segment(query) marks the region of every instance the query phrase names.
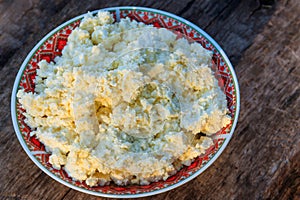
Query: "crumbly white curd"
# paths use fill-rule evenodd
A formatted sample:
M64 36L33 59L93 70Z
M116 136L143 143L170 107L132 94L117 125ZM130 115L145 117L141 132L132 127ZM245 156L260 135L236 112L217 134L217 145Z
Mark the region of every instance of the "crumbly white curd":
M99 12L95 17L88 13L81 22L79 27L72 32L65 47L62 52L62 56L55 58L55 62L48 63L44 60L40 62L35 81L35 93L19 90L17 96L20 103L26 110L26 122L33 130L31 134L37 136L51 154L49 162L57 169L63 168L73 179L83 181L91 186L108 184L112 181L119 185L134 184L145 184L167 178L178 171L183 165L190 165L193 159L204 153L213 144L212 135L228 124L231 119L225 114L228 112L226 98L210 68L212 53L197 43L192 43L184 38L178 38L176 34L163 28L157 28L125 18L116 23L108 12Z

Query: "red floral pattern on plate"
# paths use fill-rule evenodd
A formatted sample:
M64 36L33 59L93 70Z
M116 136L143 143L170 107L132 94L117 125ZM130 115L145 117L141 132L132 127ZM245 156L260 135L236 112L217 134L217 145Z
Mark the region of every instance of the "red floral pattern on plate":
M164 181L154 182L149 185L142 186L138 185L120 186L113 184L106 186L89 187L83 182L73 180L63 169L59 170L54 169L49 162L49 158L50 154L46 152L43 144L34 136L30 135L31 129L25 122L24 110L18 102L17 105L17 119L21 133L28 147L37 160L51 172L63 180L77 186L89 190L109 194L139 194L153 191L168 187L185 179L204 167L209 160L214 157L217 152L221 147L226 138L222 137L217 137L229 133L233 122L218 132L214 140L214 145L207 150L205 154L198 157L194 160L190 166L184 167L178 172ZM130 19L145 23L146 24L152 24L156 27L163 27L184 35L199 43L205 48L213 52L212 69L215 73L216 78L219 80L219 85L223 88L227 98L228 106L232 120L234 118L236 107L236 103L235 88L232 75L228 66L220 54L212 44L208 40L195 30L183 23L175 19L157 13L137 10L120 10L120 17L122 18L129 17ZM19 88L23 88L28 92L34 92L36 71L38 68L38 61L45 60L48 62L53 61L56 56L60 56L63 48L67 43L68 37L71 33L79 24L81 20L77 20L63 28L46 40L37 50L27 64L19 84ZM116 18L116 11L109 11L113 13L115 20Z

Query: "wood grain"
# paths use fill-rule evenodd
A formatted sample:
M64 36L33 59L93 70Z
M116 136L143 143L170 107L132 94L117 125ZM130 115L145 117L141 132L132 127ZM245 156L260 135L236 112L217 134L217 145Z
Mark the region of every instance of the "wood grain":
M24 152L15 135L10 116L10 97L14 79L22 62L33 47L44 35L63 22L87 11L111 6L132 5L150 7L168 11L183 17L198 25L211 35L221 45L232 61L234 65L239 80L241 92L241 111L238 126L229 145L215 163L199 176L190 182L178 188L168 192L143 199L300 199L300 63L300 0L270 0L250 1L228 0L220 1L216 0L160 1L138 1L118 0L114 1L104 0L100 1L32 0L0 0L0 137L0 199L102 199L72 190L50 178L37 167L33 163Z

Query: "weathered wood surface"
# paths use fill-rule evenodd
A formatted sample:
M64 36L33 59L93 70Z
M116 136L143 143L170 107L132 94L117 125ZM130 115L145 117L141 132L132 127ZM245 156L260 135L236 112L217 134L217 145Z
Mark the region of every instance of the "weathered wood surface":
M153 1L104 0L100 1L52 0L0 0L0 133L0 199L98 199L96 197L75 191L53 180L40 170L28 157L23 150L16 137L13 128L10 115L10 96L15 76L22 62L33 46L48 32L63 22L73 17L91 10L107 7L125 5L134 5L157 8L171 12L187 19L198 25L215 38L229 56L235 68L240 83L241 95L241 111L238 125L231 142L217 161L202 174L190 182L178 188L168 192L143 199L300 199L300 56L300 0L267 0L253 1L225 0Z

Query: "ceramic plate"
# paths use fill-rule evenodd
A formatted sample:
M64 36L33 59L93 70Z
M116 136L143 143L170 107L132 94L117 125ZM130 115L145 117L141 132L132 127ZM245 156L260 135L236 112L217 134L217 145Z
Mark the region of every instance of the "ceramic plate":
M139 185L119 186L113 184L105 186L90 187L83 182L73 181L63 169L59 170L54 169L49 162L49 153L45 151L44 145L34 136L30 136L31 129L25 122L24 112L26 112L20 105L15 95L19 89L24 89L28 92L34 92L35 86L34 82L39 61L43 60L52 61L56 56L60 56L63 49L72 30L78 26L84 15L81 15L70 20L56 28L44 37L32 50L27 56L20 69L15 81L12 94L11 105L12 118L15 131L22 146L33 162L47 174L59 182L69 187L79 191L98 196L119 198L140 197L152 195L167 191L177 187L189 181L197 176L210 166L220 155L228 143L234 131L237 122L239 111L239 93L238 82L233 68L229 60L224 52L216 42L206 33L201 29L192 23L182 18L170 13L154 9L139 7L115 7L103 9L112 13L116 20L127 17L146 24L151 24L157 27L163 27L184 35L199 43L205 48L213 52L212 63L212 69L215 73L216 77L222 85L227 98L227 105L232 118L231 122L228 126L217 132L214 138L214 145L209 148L206 153L196 158L189 167L184 167L174 175L163 181L156 182L143 186ZM91 13L96 14L98 10Z

